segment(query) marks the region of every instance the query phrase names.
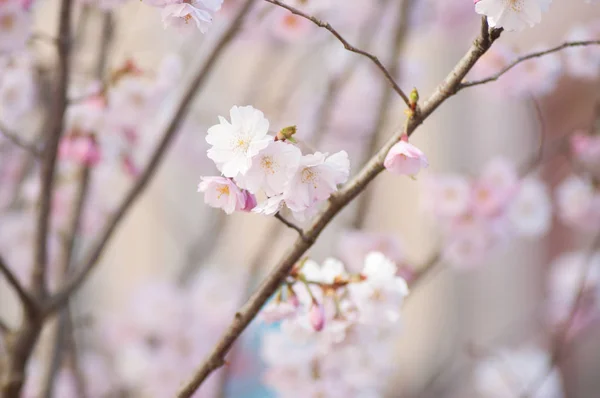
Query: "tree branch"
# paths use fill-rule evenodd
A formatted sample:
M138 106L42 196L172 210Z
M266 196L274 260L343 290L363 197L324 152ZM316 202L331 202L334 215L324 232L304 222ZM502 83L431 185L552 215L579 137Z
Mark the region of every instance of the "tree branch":
M488 31L487 21L482 17L482 32L464 56L426 102L416 115L410 119L406 125L406 131L397 131L379 151L347 185L331 198L325 210L316 217L310 227L304 231L304 238L298 238L281 261L266 278L244 306L236 313L233 321L205 360L178 394L179 398L190 398L212 372L221 367L225 362L225 356L229 351L236 340L258 313L266 302L285 280L290 271L312 245L331 220L367 186L376 176L384 170L383 162L390 148L395 145L404 133L411 135L421 123L443 103L457 92L461 81L477 61L490 47L499 36L502 31L498 30Z
M329 31L337 40L341 42L345 49L351 52L361 55L370 59L383 74L396 93L401 97L407 106L409 106L409 100L407 96L395 81L394 77L380 61L377 57L370 53L355 47L348 42L343 36L328 23L320 20L313 16L307 14L298 9L283 3L277 0L265 0L265 1L283 8L294 14L304 18L312 22L316 25Z
M71 294L81 286L95 267L112 235L128 211L145 189L164 157L178 130L180 124L187 114L198 89L202 86L222 54L239 30L244 19L255 0L246 0L234 19L216 45L205 64L199 70L179 103L166 128L158 145L154 151L147 167L134 185L130 190L121 204L110 219L79 269L67 283L63 286L59 292L48 300L45 310L48 313L54 312L63 305Z
M519 64L525 61L557 52L570 47L575 47L593 45L600 45L600 40L596 40L592 41L581 41L567 42L555 47L542 51L532 53L518 58L499 71L499 72L489 77L479 80L465 82L460 84L459 90L465 88L484 84L495 81L510 70Z
M29 153L35 157L40 157L42 152L33 144L27 142L21 139L18 134L12 131L8 128L2 123L0 121L0 134L13 144Z
M45 145L41 170L40 192L35 244L35 264L32 277L32 285L35 293L42 297L46 294L47 240L50 221L50 214L53 197L54 176L59 142L63 128L65 112L67 105L67 96L70 68L70 49L71 33L70 28L72 9L72 0L62 0L60 12L58 43L57 47L59 64L56 90L49 122L49 136Z
M286 219L279 213L279 212L275 214L275 218L282 222L285 226L294 230L298 233L301 238L304 238L304 233L302 229L302 228L291 222Z
M5 260L0 256L0 273L2 273L8 282L10 286L14 289L23 305L26 312L34 314L38 311L38 305L34 299L26 290L11 270Z

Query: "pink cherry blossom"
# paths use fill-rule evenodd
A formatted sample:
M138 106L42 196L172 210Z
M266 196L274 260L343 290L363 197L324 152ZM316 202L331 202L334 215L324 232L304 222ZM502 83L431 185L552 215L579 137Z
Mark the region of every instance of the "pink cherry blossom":
M247 205L247 198L232 180L224 177L202 177L198 188L198 192L203 192L205 203L213 207L223 209L227 214L231 214L235 211L244 209Z
M11 52L23 49L31 33L31 29L32 21L30 13L17 1L6 0L0 8L0 53Z
M403 175L414 176L423 168L428 167L428 162L423 152L413 145L405 141L400 141L393 146L388 153L384 161L384 165L387 170L395 174Z
M350 166L347 153L345 151L341 151L329 156L325 153L317 152L313 154L303 156L300 160L299 167L290 181L284 196L287 205L293 212L302 212L310 208L317 203L328 199L331 194L337 191L337 186L343 183L348 179Z

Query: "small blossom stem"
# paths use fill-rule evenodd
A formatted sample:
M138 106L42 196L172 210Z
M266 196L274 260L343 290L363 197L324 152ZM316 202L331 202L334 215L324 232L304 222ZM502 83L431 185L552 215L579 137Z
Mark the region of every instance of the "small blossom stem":
M316 25L329 31L337 40L341 42L345 49L351 52L361 55L370 59L383 74L396 93L401 97L407 106L409 106L409 99L396 82L393 76L380 61L377 57L370 53L355 47L348 42L343 36L329 24L305 13L298 9L283 3L277 0L265 0L265 1L286 9L292 13L311 21Z
M285 226L294 230L302 237L304 236L304 232L303 232L302 228L287 220L279 213L275 213L275 218L282 222Z
M390 73L397 78L400 73L401 58L405 45L408 34L409 19L412 12L415 0L402 0L399 7L394 37L391 44L391 55L389 61L391 64ZM377 108L378 113L375 125L369 137L369 142L363 159L367 159L376 152L379 140L389 116L391 109L391 103L393 91L390 86L386 86L381 97ZM353 226L356 230L362 228L365 222L369 205L372 201L373 189L367 189L358 199L357 208L353 222ZM410 102L409 107L406 111L410 110ZM409 122L407 118L406 124Z
M225 356L229 351L236 340L255 317L266 302L285 280L291 270L313 244L332 219L355 198L380 173L384 170L383 162L390 149L404 133L410 136L424 120L449 98L457 93L461 82L479 59L491 46L500 35L502 30L489 30L486 19L482 18L482 32L475 40L467 52L422 106L417 114L410 121L406 132L400 131L396 132L380 150L346 186L330 199L329 204L322 213L314 219L310 227L304 231L304 238L298 238L280 262L266 278L249 300L236 314L232 322L216 345L178 394L179 398L190 398L211 373L225 364Z
M532 53L518 58L502 69L497 73L484 79L460 83L459 90L465 88L484 84L498 80L500 77L519 64L525 61L557 52L570 47L588 46L595 45L600 45L600 40L595 40L591 41L579 41L567 42L552 48L542 51Z

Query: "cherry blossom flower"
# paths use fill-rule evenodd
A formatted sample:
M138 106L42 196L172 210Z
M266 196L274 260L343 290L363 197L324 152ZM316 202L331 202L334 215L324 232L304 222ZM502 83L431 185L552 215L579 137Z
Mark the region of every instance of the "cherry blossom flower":
M163 8L162 15L163 24L165 28L174 27L188 30L192 25L190 22L191 20L202 33L206 33L212 22L213 16L221 7L223 0L198 0L189 3L187 2L172 4L168 4Z
M300 164L301 152L296 146L286 142L276 141L272 141L252 159L252 165L245 175L236 177L236 181L239 186L249 190L250 192L257 193L262 190L268 197L279 195L283 193L286 186L297 170Z
M413 145L403 140L393 146L388 153L384 161L384 165L387 170L395 174L414 176L420 171L420 169L428 167L428 162L423 152Z
M424 195L423 202L425 207L438 217L447 218L458 217L465 214L469 210L471 203L471 187L467 179L459 175L453 174L434 176L429 176L425 179L424 186Z
M546 187L541 181L531 178L527 178L521 184L519 190L515 197L511 202L507 211L508 217L513 227L519 235L529 237L541 236L546 233L550 229L552 218L552 208L548 192Z
M399 309L403 300L408 294L408 288L406 282L401 278L396 276L397 266L381 253L373 252L366 256L364 268L361 274L366 278L363 282L349 284L349 290L353 300L356 304L359 310L361 318L363 322L369 322L375 319L385 319L391 322L396 322L400 319Z
M223 209L227 214L231 214L235 211L247 208L247 198L243 193L231 179L220 177L203 177L198 187L198 192L203 192L205 203L212 207Z
M11 52L22 49L25 45L30 35L32 22L30 14L18 1L6 0L0 6L0 53L7 52Z
M587 171L597 175L600 173L600 135L591 135L583 131L578 131L573 134L570 139L571 149L579 162L585 167Z
M62 138L59 148L59 155L61 159L73 161L81 165L94 166L101 160L101 155L99 147L95 140L92 136L74 136L70 137L68 136Z
M294 212L302 212L310 208L317 203L328 199L332 193L337 191L337 185L346 182L349 176L349 162L347 152L341 151L329 156L325 153L317 152L313 154L303 156L300 160L299 167L289 183L288 188L284 195L287 206Z
M548 372L550 359L549 354L533 346L525 346L514 350L502 349L495 352L489 357L479 363L475 369L474 380L476 389L482 398L511 398L525 394L540 380L540 375L547 374L533 393L532 398L560 398L564 397L560 373L554 368Z
M515 30L519 31L537 24L541 22L542 13L548 10L552 0L478 0L475 5L475 12L486 16L491 27L502 28L511 31Z
M208 129L206 140L212 146L208 151L208 157L214 161L221 172L227 177L235 177L239 174L246 175L252 164L252 158L269 145L273 138L268 135L269 123L262 112L250 106L241 107L233 106L230 111L231 123L219 116L220 123Z
M590 181L575 175L572 175L565 179L556 189L556 198L559 216L563 221L569 225L585 229L595 228L600 221L600 196Z

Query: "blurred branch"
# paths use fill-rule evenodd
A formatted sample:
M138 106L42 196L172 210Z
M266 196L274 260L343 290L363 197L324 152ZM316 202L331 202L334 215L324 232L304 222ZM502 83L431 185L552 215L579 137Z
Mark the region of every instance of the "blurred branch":
M31 297L24 287L13 273L6 262L2 256L0 256L0 273L2 273L9 284L13 288L20 300L26 312L34 314L39 311L38 305L33 297Z
M35 157L40 157L42 153L35 145L30 143L26 142L20 138L18 134L14 132L9 129L0 121L0 134L13 144L29 153Z
M8 325L4 320L0 318L0 337L4 337L3 336L8 334L11 333L11 329Z
M384 170L383 162L390 148L397 143L403 134L411 135L423 121L443 103L457 92L462 80L475 64L480 57L489 49L494 41L500 36L501 30L490 29L484 16L480 33L467 52L424 104L406 123L406 131L400 130L395 132L383 147L373 157L357 175L353 178L336 194L331 197L327 207L313 221L310 227L304 231L304 238L298 238L280 262L265 279L258 289L241 309L236 313L233 321L205 360L198 368L190 379L179 392L178 398L190 398L211 373L225 364L225 356L229 351L236 340L258 313L266 302L285 280L291 269L313 244L332 219L344 208L380 173Z
M594 254L600 247L600 233L596 235L592 244L587 251L585 259L584 269L579 281L577 293L568 315L567 319L559 332L557 332L552 344L552 350L549 365L543 374L531 384L524 394L521 395L521 398L526 398L535 397L538 392L552 372L555 366L557 366L561 360L566 347L569 333L574 323L579 308L583 301L586 287L594 265L593 258Z
M465 88L484 84L495 81L510 70L519 64L525 61L557 52L570 47L574 47L594 45L600 45L600 40L596 40L592 41L581 41L567 42L555 47L542 51L532 53L518 58L499 71L499 72L487 78L479 80L463 82L459 86L459 90Z
M70 68L71 23L72 7L72 0L62 0L60 12L59 28L57 49L58 53L58 71L57 84L55 88L55 95L50 116L48 137L45 144L40 175L41 179L40 183L39 210L36 229L35 247L35 263L32 275L32 286L34 290L40 297L44 297L46 290L47 240L49 228L49 222L53 196L54 177L58 148L64 122L65 112L67 105L67 96Z
M73 292L79 288L96 265L113 233L129 210L145 189L164 157L178 130L180 124L187 114L191 104L198 90L203 84L215 66L217 61L239 30L244 19L255 0L246 0L234 19L213 49L206 62L199 70L179 103L166 128L158 145L154 151L146 168L130 190L121 204L110 219L97 240L83 262L82 266L60 290L57 294L49 299L45 309L47 313L52 313L62 306Z
M227 218L224 212L216 212L216 219L211 223L202 223L207 224L196 239L193 239L193 244L188 250L182 270L179 276L179 283L184 284L192 279L191 278L198 269L204 260L210 256L214 250L227 222Z
M361 55L370 59L384 75L386 79L393 88L396 93L401 97L407 106L409 106L409 99L395 81L393 76L385 67L376 56L370 53L352 46L343 36L328 23L320 20L301 11L301 10L285 4L277 0L264 0L273 4L288 10L293 14L297 15L311 21L316 25L329 31L337 40L341 42L345 49L351 52Z
M395 25L394 38L391 44L391 56L389 61L392 65L390 72L394 77L398 77L401 63L400 59L405 46L408 31L410 15L416 0L400 0L397 21ZM365 158L368 159L376 152L379 139L389 115L391 108L391 104L393 91L390 86L385 86L378 105L378 113L375 126L371 132ZM357 200L357 207L353 223L354 229L361 229L365 224L368 207L372 199L373 191L372 186L370 190L367 188Z

